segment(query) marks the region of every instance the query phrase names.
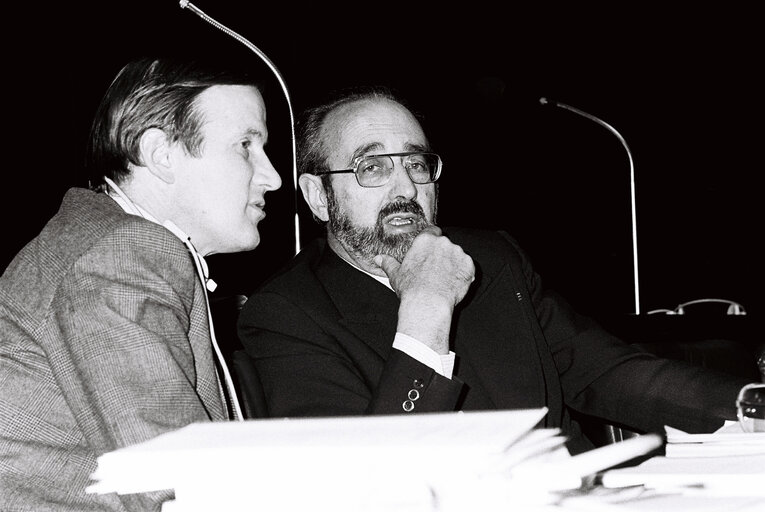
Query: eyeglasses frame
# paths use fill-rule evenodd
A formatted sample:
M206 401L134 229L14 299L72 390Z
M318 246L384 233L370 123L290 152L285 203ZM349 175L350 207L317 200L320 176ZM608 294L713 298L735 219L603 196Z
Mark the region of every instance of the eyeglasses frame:
M438 166L435 172L435 178L430 181L419 183L412 179L408 169L405 168L408 176L413 183L420 184L424 184L435 183L440 177L443 165L440 155L434 152L428 151L412 151L410 152L388 153L362 155L355 158L352 163L353 167L343 169L315 172L317 176L332 174L353 173L359 186L366 188L376 188L382 186L388 183L370 187L361 184L358 177L358 171L360 163L367 158L386 157L402 157L416 155L434 155L438 161Z

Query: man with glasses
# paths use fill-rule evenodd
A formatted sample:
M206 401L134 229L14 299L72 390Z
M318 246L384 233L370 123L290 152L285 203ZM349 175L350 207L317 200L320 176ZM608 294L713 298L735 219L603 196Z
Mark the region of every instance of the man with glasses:
M259 373L271 416L330 416L548 407L545 427L559 427L568 438L570 452L578 453L592 447L570 415L570 408L644 431L660 431L666 423L689 432L713 431L727 419L736 420L735 399L745 380L650 356L611 336L588 319L577 315L560 297L542 288L540 279L515 241L504 232L436 227L437 183L444 163L431 149L417 117L386 90L355 92L308 111L299 126L300 189L315 218L326 225L326 236L311 243L284 269L250 297L239 319L239 334Z

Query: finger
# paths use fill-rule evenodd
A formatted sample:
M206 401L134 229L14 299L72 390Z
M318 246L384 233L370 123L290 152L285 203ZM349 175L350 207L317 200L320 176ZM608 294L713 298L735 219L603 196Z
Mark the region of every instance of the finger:
M400 263L396 259L391 256L383 254L375 256L374 260L375 264L379 266L389 277L399 269Z
M429 233L436 236L441 236L442 232L441 228L435 225L430 225L422 229L421 233Z

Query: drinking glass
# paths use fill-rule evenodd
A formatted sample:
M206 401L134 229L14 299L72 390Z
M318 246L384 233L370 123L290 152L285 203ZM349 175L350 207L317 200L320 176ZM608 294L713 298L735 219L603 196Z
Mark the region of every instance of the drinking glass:
M765 432L765 383L752 383L742 387L736 401L737 412L738 418L742 428L745 432Z

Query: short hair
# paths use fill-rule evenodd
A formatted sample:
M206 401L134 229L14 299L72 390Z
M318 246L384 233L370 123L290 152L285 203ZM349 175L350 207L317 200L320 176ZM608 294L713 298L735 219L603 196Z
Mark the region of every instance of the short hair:
M342 106L361 101L370 99L374 100L383 99L397 103L410 111L422 125L423 117L416 111L392 89L386 86L373 85L350 88L332 92L327 100L316 106L304 110L296 125L297 137L297 165L299 174L315 174L319 172L330 170L327 163L328 153L321 136L321 131L327 116ZM324 176L326 186L328 176Z
M199 156L203 140L201 130L204 120L197 106L196 100L200 94L210 87L218 85L241 85L252 86L262 90L262 86L244 70L233 67L223 67L207 61L181 60L170 58L149 58L144 57L133 61L124 66L113 80L98 106L91 128L86 160L92 188L103 189L105 176L120 184L130 173L130 165L141 165L139 147L140 138L147 129L156 128L163 130L172 141L181 142L190 155Z

